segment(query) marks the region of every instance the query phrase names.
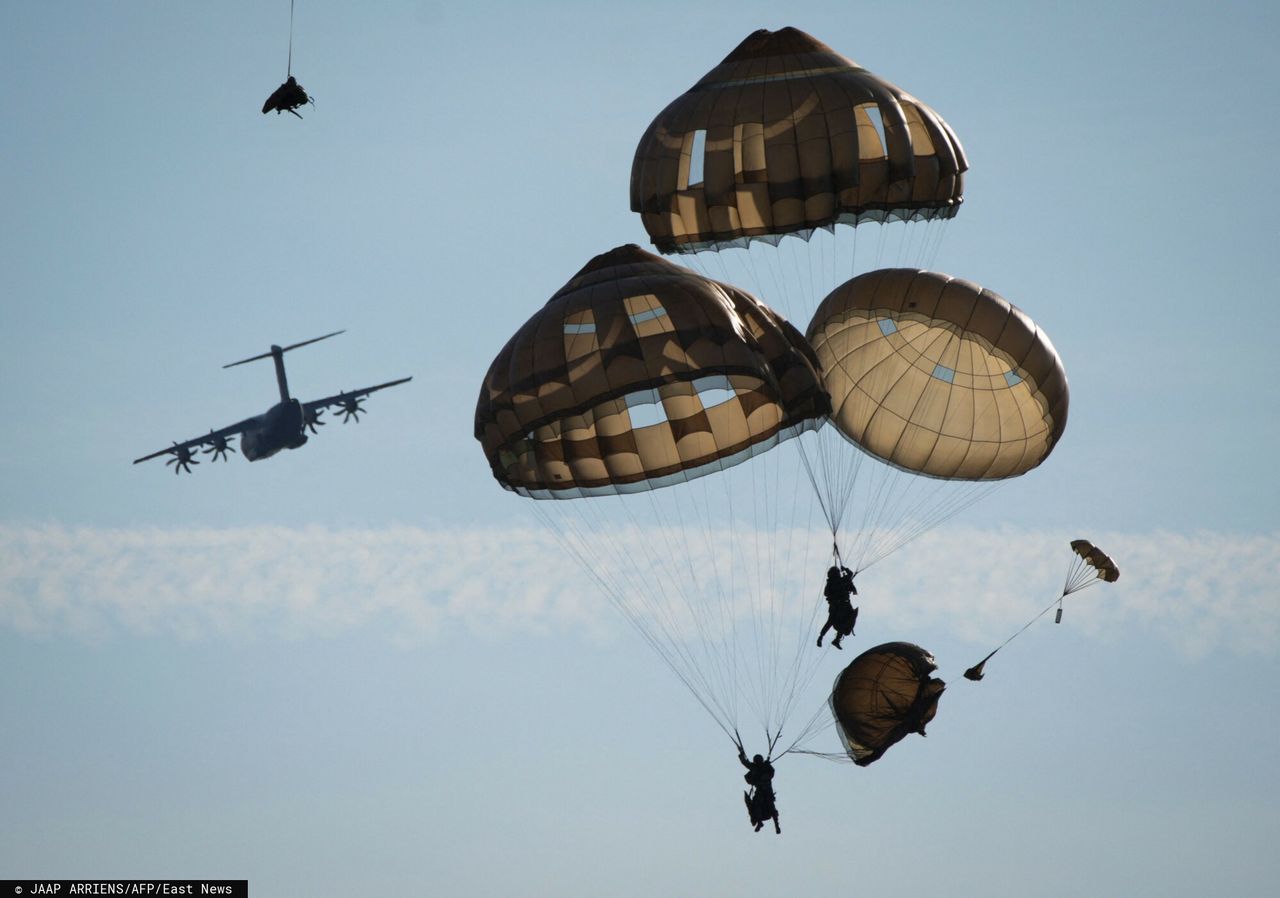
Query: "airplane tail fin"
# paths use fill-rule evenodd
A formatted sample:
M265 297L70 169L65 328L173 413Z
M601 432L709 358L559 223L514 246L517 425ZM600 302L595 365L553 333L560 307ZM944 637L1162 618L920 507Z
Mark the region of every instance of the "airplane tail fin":
M268 352L222 366L224 369L254 361L274 357L278 353L282 353L326 339L344 333L345 329L283 347L273 346Z

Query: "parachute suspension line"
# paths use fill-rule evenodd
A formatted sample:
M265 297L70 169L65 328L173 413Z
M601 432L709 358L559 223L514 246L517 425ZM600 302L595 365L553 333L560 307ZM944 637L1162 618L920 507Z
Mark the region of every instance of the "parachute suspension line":
M843 517L851 493L852 481L844 474L848 467L834 463L836 456L829 445L832 439L830 432L819 431L814 437L816 454L820 475L813 474L813 467L806 453L803 458L815 491L820 497L820 504L827 519L833 542L837 539ZM850 451L847 445L843 449Z
M670 559L685 558L688 569L687 583L694 584L695 591L681 591L685 604L685 612L696 627L702 651L701 660L716 681L710 686L716 694L725 697L730 720L735 720L739 698L736 654L725 641L732 639L732 600L735 572L731 566L723 573L710 493L718 483L723 487L723 477L700 478L689 485L689 489L661 493L669 497L675 508L674 519L684 526L684 549L668 540L666 555ZM709 583L699 584L693 557L687 547L694 544L694 536L701 539L701 554L710 568ZM699 601L698 592L706 591L714 601L706 603ZM656 506L660 491L649 493L650 502ZM688 512L679 508L687 503ZM692 530L691 522L696 522L696 530Z
M934 218L921 223L916 223L911 226L912 242L904 264L911 265L918 262L920 268L931 268L928 257L928 251L931 237L933 232L931 228Z
M1069 595L1094 585L1100 582L1101 572L1093 568L1080 555L1073 555L1073 560L1066 579L1063 590L1063 596Z
M735 571L721 569L721 555L709 491L715 487L710 478L702 478L688 484L688 490L653 491L649 494L650 502L656 506L661 494L675 506L671 518L682 524L684 547L668 539L665 556L669 559L685 558L689 575L684 582L692 585L692 590L680 590L685 612L696 628L701 650L700 658L707 671L708 687L716 695L724 697L729 721L735 720L738 701L737 657L730 646L734 639L731 600ZM700 546L699 557L706 559L705 566L710 568L710 575L703 569L701 579L690 546ZM708 595L712 601L699 601L699 592ZM671 641L679 645L677 630ZM691 662L696 670L703 669L695 662Z
M995 648L986 658L983 663L1019 636L1029 628L1037 621L1061 602L1061 595L1048 605L1032 618L1018 630Z
M727 539L730 543L730 557L737 560L730 578L735 589L727 607L734 644L728 653L735 661L733 682L745 681L751 686L744 698L763 727L767 730L776 712L777 700L774 689L778 668L778 634L780 630L777 600L778 586L777 561L772 538L777 528L777 520L771 516L771 485L775 487L780 471L773 453L764 453L732 471L749 480L749 485L736 483L737 478L726 477L724 471L716 477L725 492L724 504L729 510ZM744 656L737 651L737 621L744 603L749 632L742 634L752 650ZM740 516L747 531L739 523Z
M733 567L734 547L730 537L728 557L724 557L723 532L718 532L713 507L712 491L718 488L727 490L724 479L702 478L686 492L677 492L672 496L678 509L675 518L682 522L696 522L696 530L685 537L686 545L694 544L694 537L700 540L700 555L711 569L710 582L705 589L712 601L704 605L695 594L687 596L689 616L698 621L699 636L702 642L704 662L715 675L718 694L723 695L732 720L736 723L741 696L738 654L736 650L736 625L733 609L737 572ZM678 546L668 545L667 552L674 557L689 555L690 577L696 573L692 555ZM720 525L721 529L727 525L731 536L733 530L731 517ZM687 511L678 507L683 503L687 504Z
M1073 552L1069 565L1067 575L1065 579L1061 594L1057 602L1058 610L1057 618L1060 623L1062 611L1062 599L1072 591L1073 580L1079 575L1080 569L1084 566L1083 559L1078 555Z
M765 268L770 276L776 292L782 299L786 317L794 323L798 320L802 333L807 303L803 299L804 291L796 254L800 251L796 245L801 241L797 236L779 242L772 252L764 253ZM795 278L788 276L786 270L788 259L791 268L796 274Z
M686 679L698 683L706 703L714 704L722 717L722 729L735 718L736 695L730 686L735 680L724 664L723 638L716 640L712 614L725 600L709 515L697 506L697 492L690 496L691 513L678 510L683 496L679 490L659 494L656 490L648 493L648 502L665 544L665 552L644 532L640 531L631 506L618 496L618 502L632 517L639 544L644 547L648 570L668 570L672 583L671 593L681 601L679 605L663 591L661 647L684 664ZM688 546L695 545L700 534L704 557L709 558L710 573L704 570L699 574ZM634 579L635 586L643 590L646 578L643 570L637 570ZM697 640L688 645L682 636L691 626ZM709 594L715 604L698 602L699 593ZM673 506L672 513L660 503L665 499ZM672 522L678 523L682 533L674 534ZM687 620L683 622L674 615L680 610ZM684 559L687 570L680 570L679 559ZM601 521L598 529L606 529L605 521Z
M761 631L758 602L753 587L759 578L759 557L754 558L757 577L748 578L738 569L740 565L732 563L742 558L737 546L739 529L734 505L735 491L728 484L728 478L724 478L724 488L727 513L727 535L731 565L729 576L730 594L728 598L728 607L735 649L738 643L737 630L738 615L735 608L740 590L745 595L749 612L750 637L754 658L762 658ZM741 673L752 683L747 698L755 715L759 718L764 717L764 671L749 667ZM745 581L741 589L736 588L738 576L743 576ZM735 669L739 661L737 651L732 651ZM764 458L767 453L745 463ZM752 477L752 487L754 491L755 483Z
M852 479L845 473L849 467L840 463L838 452L842 450L854 452L861 451L847 446L835 446L835 439L842 439L834 435L834 427L818 441L817 452L822 482L826 484L827 502L830 510L829 521L833 543L837 540L847 511L851 495Z
M1081 575L1082 570L1085 566L1084 559L1073 552L1061 594L1057 602L1057 609L1054 623L1061 623L1063 612L1063 599L1072 592L1082 588L1087 584L1082 582L1077 587L1076 582Z
M682 595L678 570L662 567L662 557L657 555L650 543L653 527L643 530L628 504L619 497L612 497L611 501L622 507L631 523L629 543L618 542L609 557L623 559L631 568L621 574L621 583L629 585L643 607L635 610L622 593L622 588L611 590L619 605L667 664L695 695L723 728L731 715L717 700L718 693L708 682L704 673L678 636L680 622L671 617L676 606L669 591ZM598 532L611 536L611 529L602 515L591 523L583 537L593 539ZM671 536L665 527L657 528L667 541ZM647 561L643 568L635 561L638 554ZM642 550L639 554L630 543L637 543ZM681 557L667 553L668 559ZM657 578L645 572L657 572ZM653 622L646 626L646 619Z
M879 230L875 261L875 269L883 268L883 260L886 246L887 222L879 222Z
M831 760L848 760L847 753L829 753L807 750L801 747L834 727L835 721L829 712L830 706L829 700L821 703L798 733L793 741L777 758L793 753L818 756Z
M781 727L777 731L770 735L766 729L767 747L767 751L766 758L772 759L773 755L773 751L781 734Z
M773 507L773 494L779 494L780 467L768 452L759 458L764 462L755 476L750 478L751 488L749 493L751 512L749 520L756 523L750 527L751 553L755 571L747 591L751 599L753 635L761 665L757 673L760 684L758 714L761 723L767 731L775 713L777 702L776 690L779 665L779 631L777 595L778 591L776 541L778 510Z
M851 445L834 427L819 439L825 477L832 483L832 494L834 505L835 531L840 530L858 484L862 469L867 462L868 455L860 448Z
M869 547L865 560L860 563L859 570L865 570L951 518L1002 486L1003 482L972 482L962 486L939 481L913 503L910 511L903 514L903 519L908 522L899 527L886 530L882 539ZM939 493L949 493L943 498L938 498Z
M834 540L846 544L842 557L852 562L855 573L859 573L955 515L1001 485L998 481L959 482L914 476L874 459L860 449L837 445L831 440L832 446L821 445L823 465L832 467L824 476L831 489L820 490ZM844 510L852 503L853 493L859 487L861 514L844 539L840 539ZM831 461L842 447L845 455L843 466ZM821 479L814 473L811 482Z
M753 666L744 669L739 653L740 641L734 602L741 573L731 564L727 570L721 570L724 541L729 540L729 558L738 557L733 521L721 522L719 532L711 510L713 490L725 490L723 505L728 505L734 491L734 474L743 475L735 469L699 479L669 493L673 505L686 507L671 515L685 526L684 545L667 544L667 558L687 558L690 568L689 583L698 581L692 558L700 545L700 557L706 559L704 567L711 567L711 583L702 585L692 592L684 590L685 613L696 626L702 649L699 659L706 670L707 688L725 699L727 721L737 720L735 709L741 697L740 681L747 680L752 688L745 690L748 701L761 693L760 672ZM713 601L698 601L699 590ZM699 671L698 661L690 661L691 666Z
M814 264L812 252L806 248L805 253L809 261L802 272L798 256L801 250L797 247L793 248L791 254L792 263L795 270L797 283L804 284L807 276L808 289L807 294L814 308L810 310L810 315L816 308L816 304L822 299L824 294L819 294L815 272L821 273L825 271L825 267L821 265L825 243L823 238L814 234L810 234L807 241L817 240L818 265Z
M905 229L905 234L899 244L897 267L908 267L933 271L941 240L948 220L941 218L931 218L922 222L904 221L896 223Z
M925 244L925 250L922 256L922 267L931 270L935 268L937 258L940 252L941 246L948 229L949 219L940 218L931 220L925 225L928 229Z
M634 613L635 621L659 654L724 728L734 717L735 679L723 660L731 657L714 635L716 629L709 617L717 605L697 601L699 593L709 593L721 607L725 600L715 551L710 513L697 507L698 492L706 493L707 482L703 479L700 490L692 491L689 504L697 516L677 510L685 494L680 490L648 491L652 523L647 529L636 516L637 505L620 496L606 497L630 521L629 541L616 540L611 556L629 568L620 582L629 585L614 591L624 612ZM612 533L602 507L587 503L593 511L598 506L602 513L583 537L583 546L603 535L609 537ZM710 559L710 578L694 569L690 549L697 535L702 534L703 556ZM626 591L634 595L648 616L633 610L622 594ZM688 644L683 636L691 627L697 641ZM666 545L666 553L660 551L655 531ZM673 531L673 521L684 531L678 537ZM688 570L680 569L682 558Z
M289 38L288 55L287 72L287 76L291 77L291 63L293 35L294 11L294 6L295 0L290 0L290 15Z
M851 468L855 468L866 454L858 450L849 450L856 456L854 464L849 466L838 466L833 463L832 453L827 452L827 441L820 432L815 437L818 460L823 472L821 480L815 472L802 440L797 440L797 448L805 470L831 534L832 561L837 566L842 566L843 562L839 546L839 534L844 512L851 496L855 478L844 473ZM817 614L816 609L821 606L815 602L815 619Z
M848 280L856 275L857 271L856 257L857 255L858 231L857 227L851 227L852 235L852 249L849 255L850 261L850 268Z
M661 494L671 509L668 517L686 528L682 542L669 526L636 547L621 549L632 582L646 585L638 601L628 598L617 603L625 611L630 611L656 651L723 724L738 721L734 709L742 698L770 734L787 718L799 692L809 683L822 656L803 650L817 623L817 605L797 597L809 595L809 588L797 588L791 570L799 559L810 572L812 499L789 452L769 452L726 471L692 481L678 489L650 491L649 500L655 503ZM678 618L687 622L682 626L655 602L642 613L635 611L651 590L652 573L642 573L638 566L647 558L652 566L671 568L682 558L686 576L669 576L676 589L666 590L667 579L654 581L663 592L673 592L686 603ZM717 524L709 508L720 489L725 491L718 508L731 508L731 520ZM598 526L588 527L582 545L587 545L610 532L602 519ZM733 569L720 571L727 541L730 555L742 562ZM607 497L628 512L641 497ZM694 654L679 642L682 631L702 647ZM751 533L743 532L738 519L745 516ZM710 584L704 582L707 567L715 569ZM698 557L704 558L700 572L693 567ZM754 550L755 559L747 560L748 547ZM789 500L790 509L775 503Z
M841 526L853 489L857 460L848 461L848 455L862 455L861 451L851 447L835 430L834 424L816 433L814 441L821 481L825 488L829 521L834 539Z
M911 249L916 235L916 231L921 229L910 226L909 222L906 227L906 232L904 238L899 242L898 257L895 267L903 267L907 264L908 260L912 259Z
M807 651L810 636L816 630L821 600L815 598L807 603L809 610L807 616L801 617L803 626L792 628L791 637L794 641L791 652L791 660L784 678L774 681L783 684L776 714L780 733L801 693L811 681L822 659L821 653ZM793 466L794 476L789 488L784 492L791 497L792 511L786 546L788 559L794 556L793 539L801 532L805 550L799 569L802 573L800 582L786 586L799 592L795 595L781 597L788 606L803 609L806 603L804 597L808 592L808 572L812 570L809 548L815 544L809 535L811 531L812 507L811 500L805 503L807 512L801 530L798 519L801 512L802 497L812 497L802 487L799 469ZM774 629L781 639L784 634L784 627L779 626ZM780 646L779 657L784 657Z
M819 283L825 285L830 283L833 287L840 282L836 280L838 252L835 240L835 226L831 225L831 231L823 230L823 234L831 234L830 259L828 264L827 240L825 236L819 239L820 274ZM818 304L825 298L825 292L820 295L818 289L811 284L810 294L813 298L814 312Z
M633 538L648 559L646 569L666 573L666 578L659 581L661 602L650 602L650 614L661 626L661 632L673 657L679 657L691 669L690 677L705 681L705 675L690 656L683 642L677 638L681 623L673 617L676 607L672 594L681 599L686 608L691 605L686 590L697 590L702 587L693 571L683 572L675 564L682 556L671 551L672 538L670 516L663 514L656 504L654 496L650 493L646 496L651 511L649 528L643 528L632 507L620 497L615 500L629 520L634 533ZM638 569L630 579L630 589L637 591L639 595L648 598L647 583L642 571ZM636 549L623 545L620 553L630 561L636 556ZM691 622L705 643L702 622L691 616ZM664 554L654 547L659 538L668 548ZM600 520L593 530L609 531L605 521ZM676 521L685 520L678 515L674 515ZM715 691L704 685L714 696ZM669 592L667 578L671 582Z
M831 503L829 494L825 493L815 473L804 446L802 437L796 439L798 453L802 461L802 466L805 471L821 510L832 532L834 541L837 528L837 523Z
M811 494L801 488L800 470L790 460L790 453L776 451L764 454L761 476L751 478L756 506L752 509L757 523L753 535L756 557L765 563L765 570L758 579L768 594L759 601L756 620L763 623L762 641L768 646L767 669L762 668L764 705L760 708L760 721L766 733L777 731L788 718L796 696L812 677L812 669L806 669L805 660L816 661L803 649L814 626L816 610L810 607L806 618L803 612L804 587L782 575L783 570L789 571L801 560L800 572L808 571L811 507L807 499ZM803 553L794 545L798 537L805 548ZM784 483L784 475L789 475L790 483Z
M760 590L758 611L763 626L761 635L767 646L767 673L762 670L762 701L761 709L767 730L776 706L777 696L774 688L778 682L780 626L778 620L776 561L777 510L773 503L773 494L780 495L780 465L766 463L760 472L761 476L751 478L753 519L757 522L751 534L757 573L754 584ZM768 462L773 460L766 452L763 457ZM768 535L762 546L762 534Z
M639 613L629 605L621 594L589 563L585 548L588 544L583 541L583 534L576 522L563 515L557 520L541 507L541 502L535 502L533 511L564 549L572 556L639 634L662 659L720 728L728 734L727 722L728 715L704 689L700 690L677 661L642 623ZM572 540L565 532L572 531ZM548 500L553 501L575 501L571 500Z

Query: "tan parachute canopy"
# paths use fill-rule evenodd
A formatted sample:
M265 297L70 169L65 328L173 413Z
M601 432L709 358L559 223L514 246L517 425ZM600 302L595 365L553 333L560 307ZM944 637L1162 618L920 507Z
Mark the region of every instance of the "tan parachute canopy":
M817 424L830 407L809 346L795 328L747 293L693 273L631 244L595 257L513 336L489 367L477 404L474 428L497 479L506 488L534 498L565 498L651 489L697 477L737 463Z
M990 290L943 274L913 269L883 269L862 274L837 288L821 304L806 333L820 361L833 406L832 421L845 436L866 451L899 468L933 477L970 480L992 480L1020 475L1042 463L1064 432L1068 406L1068 388L1064 368L1049 338L1023 312Z
M918 645L902 642L891 642L874 647L855 658L837 678L829 702L847 752L857 765L866 766L877 760L893 745L911 733L925 734L925 727L934 717L938 700L945 688L944 681L929 676L937 667L932 655Z
M1119 571L1117 565L1108 555L1088 541L1083 539L1079 539L1071 541L1071 548L1082 559L1083 563L1095 571L1097 579L1107 582L1115 582L1119 577ZM1082 583L1071 590L1072 580L1068 577L1068 588L1064 590L1064 594L1077 591L1089 582L1089 577L1083 578Z
M769 239L868 220L951 218L961 202L967 161L955 133L931 108L800 30L788 27L775 32L761 29L748 36L724 61L663 110L648 128L637 147L631 175L631 209L639 213L654 245L663 253L688 252L745 244L751 239Z

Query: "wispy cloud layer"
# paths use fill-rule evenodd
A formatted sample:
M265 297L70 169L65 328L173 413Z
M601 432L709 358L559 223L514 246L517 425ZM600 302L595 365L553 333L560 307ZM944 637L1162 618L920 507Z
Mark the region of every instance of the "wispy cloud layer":
M411 528L330 530L273 528L154 530L0 526L0 627L98 640L120 632L192 638L266 633L287 636L330 635L372 625L405 640L430 639L452 627L471 631L572 629L591 635L624 627L620 617L550 533L538 528L439 530ZM1189 533L1089 533L1119 562L1122 578L1067 599L1069 623L1098 638L1135 626L1196 656L1223 647L1247 653L1280 651L1280 534L1242 536L1208 532ZM859 577L866 607L874 606L877 618L906 628L928 621L984 644L1015 629L1058 596L1071 557L1063 534L949 528L924 537Z
M429 531L417 529L339 530L274 528L147 530L0 527L0 624L28 632L66 632L93 639L117 630L197 638L205 635L269 631L290 635L327 634L371 624L386 626L408 639L432 636L446 626L546 628L569 620L594 626L597 613L576 583L579 573L561 562L553 538L534 530L480 531Z

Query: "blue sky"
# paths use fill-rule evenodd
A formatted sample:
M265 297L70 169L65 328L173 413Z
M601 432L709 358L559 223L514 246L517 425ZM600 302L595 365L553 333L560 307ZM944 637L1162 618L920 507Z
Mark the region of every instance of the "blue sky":
M301 120L257 112L285 72L288 4L4 4L0 9L0 284L0 709L9 761L0 770L0 873L6 876L247 876L256 894L729 895L857 887L1009 896L1271 894L1280 868L1267 837L1277 831L1280 641L1280 485L1271 466L1277 439L1276 286L1274 51L1280 16L1264 4L952 4L746 3L360 5L298 0L292 70L317 100ZM470 431L481 376L507 337L596 252L647 238L627 203L631 154L649 120L756 28L800 27L936 108L956 130L971 161L964 202L930 264L1001 292L1050 333L1071 378L1067 434L1046 464L868 572L857 646L904 638L932 649L950 686L927 739L908 739L867 770L790 756L779 767L783 837L754 836L743 819L733 747L514 496L498 488ZM130 459L263 410L275 400L270 366L223 364L344 327L347 334L287 356L291 387L304 399L411 374L414 382L372 398L360 426L330 425L305 448L259 463L202 464L189 479ZM1125 573L1011 643L980 687L957 677L1055 596L1068 541L1083 534L1110 550ZM812 684L814 708L841 660L831 653Z

